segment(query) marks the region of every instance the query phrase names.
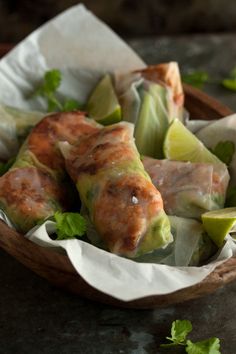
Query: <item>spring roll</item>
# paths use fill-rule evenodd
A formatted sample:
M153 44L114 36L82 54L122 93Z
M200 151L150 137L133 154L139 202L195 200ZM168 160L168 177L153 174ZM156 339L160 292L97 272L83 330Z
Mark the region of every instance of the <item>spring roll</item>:
M227 187L229 180L229 173L223 164L218 164L214 165L207 163L195 163L178 161L162 160L158 160L148 157L144 157L143 160L144 167L150 176L154 185L158 188L163 198L164 204L164 208L167 214L185 217L199 218L201 214L207 211L222 208L224 205Z
M116 74L114 78L116 91L122 110L122 119L135 124L135 128L134 133L136 145L140 154L149 156L160 159L163 158L163 143L165 135L171 121L176 118L183 121L184 117L184 95L178 65L177 63L171 62L169 63L150 66L142 70L126 74Z
M189 218L185 218L174 216L168 216L171 224L171 231L175 240L164 249L159 249L150 254L144 255L135 260L140 262L149 263L156 263L179 267L196 266L202 265L212 256L217 252L217 248L205 231L201 222L197 220Z
M172 239L169 221L163 209L163 203L161 195L152 183L150 178L145 171L134 142L133 133L133 124L123 122L106 127L87 137L82 138L75 146L65 143L59 144L66 161L66 168L75 183L80 195L83 204L87 210L90 220L94 225L103 242L105 248L117 254L132 258L144 253L151 252L155 249L166 246Z
M72 113L58 113L44 118L31 132L18 155L16 161L9 171L0 178L0 206L5 212L17 229L22 232L26 232L39 222L51 216L58 210L63 211L67 210L71 207L72 201L68 179L65 170L64 161L62 156L58 147L58 142L63 141L67 141L73 144L82 135L94 132L100 129L98 124L91 120L85 118L84 114L80 112L74 112Z
M167 63L163 63L155 65L149 66L144 69L136 71L136 73L141 73L142 77L150 81L154 82L159 83L164 86L169 88L171 90L170 94L173 98L176 105L176 110L172 112L174 118L179 117L179 110L181 113L184 105L184 94L178 63L174 62Z
M27 136L32 128L46 115L40 112L29 112L17 109L18 108L11 107L4 105L0 105L0 160L4 161L16 156L20 146Z

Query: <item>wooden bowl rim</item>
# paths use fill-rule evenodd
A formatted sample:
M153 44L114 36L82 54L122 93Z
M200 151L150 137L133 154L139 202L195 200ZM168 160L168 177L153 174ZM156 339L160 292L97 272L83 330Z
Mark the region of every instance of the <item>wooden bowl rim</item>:
M182 289L167 295L155 295L141 298L137 300L125 302L118 300L95 289L88 284L75 270L69 260L68 256L54 252L50 249L37 245L6 225L4 222L0 221L0 245L4 250L33 271L58 286L90 299L120 307L143 309L147 309L164 306L196 298L212 292L227 283L233 281L236 277L236 258L232 257L217 268L201 282L193 286ZM218 101L199 90L188 85L184 84L184 90L187 97L190 95L193 100L200 101L205 105L211 108L212 116L208 118L215 119L214 115L223 117L233 113L230 109ZM12 46L8 45L4 46L0 46L0 54L9 50Z

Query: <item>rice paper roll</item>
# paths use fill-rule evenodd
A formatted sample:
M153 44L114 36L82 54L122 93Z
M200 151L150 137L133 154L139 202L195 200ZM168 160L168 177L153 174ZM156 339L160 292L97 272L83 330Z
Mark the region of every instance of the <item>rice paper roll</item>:
M190 266L199 266L205 263L212 256L217 252L217 248L205 231L201 222L190 218L185 218L174 216L168 216L171 224L171 231L174 239L175 240L164 249L154 251L152 254L147 254L142 256L137 259L139 262L152 263L158 263L173 266L183 267Z
M71 112L65 113L56 113L46 117L33 129L31 134L27 138L20 151L16 161L13 167L21 167L34 165L58 178L63 179L66 174L65 171L65 164L64 159L60 151L58 144L61 141L67 141L72 144L78 141L78 138L83 135L89 134L98 130L101 126L91 119L85 117L85 113L81 112Z
M116 74L114 78L116 91L122 110L122 119L135 124L134 136L137 148L140 154L154 157L155 158L163 158L163 143L165 135L170 123L175 118L179 118L182 122L183 118L183 111L184 95L177 63L170 63L157 65L148 67L142 70L125 74Z
M151 252L155 249L166 246L172 239L169 221L163 209L163 203L161 195L152 183L150 178L145 171L134 142L133 133L133 124L122 122L104 128L88 137L82 138L76 146L72 146L68 143L60 144L61 149L66 160L66 168L75 183L80 195L82 203L87 210L90 219L101 238L104 247L114 253L132 258L144 253Z
M86 134L99 130L99 126L93 121L85 118L84 113L77 112L71 113L59 113L45 117L31 132L18 155L14 164L8 172L0 178L0 206L10 219L18 231L26 232L39 222L53 215L57 211L66 211L72 207L73 199L71 189L65 170L64 160L58 147L59 141L68 141L71 143L77 141L82 134Z
M16 108L4 105L0 105L0 160L7 160L15 156L16 156L20 146L27 136L32 128L45 116L45 114L37 111L31 112L20 110Z
M52 215L57 211L63 211L70 207L70 203L64 190L64 185L58 181L56 181L48 174L33 166L29 167L15 168L8 171L4 176L0 178L0 208L3 209L17 230L24 233L28 231L40 221Z
M163 86L168 89L167 99L169 115L172 119L177 118L182 121L183 119L184 98L184 94L178 63L176 62L170 62L168 63L163 63L155 65L152 65L140 70L137 70L136 73L140 73L143 78L149 81L154 82Z
M207 148L211 149L215 149L219 143L229 143L233 144L234 149L231 161L229 161L230 182L230 186L236 186L236 114L232 114L232 115L219 119L215 121L208 122L208 124L196 133L197 138L202 141ZM227 151L225 151L226 157L227 155Z
M158 160L148 157L144 157L143 160L144 167L150 176L154 185L158 188L162 196L164 204L164 208L167 214L185 217L200 218L201 214L207 211L223 208L225 200L226 192L229 180L229 173L223 164L194 163L188 162L164 160Z
M122 108L122 118L123 120L131 123L136 124L138 117L141 105L141 98L139 93L139 89L143 84L144 80L139 73L129 73L127 74L115 74L114 76L115 90L119 100L119 102Z

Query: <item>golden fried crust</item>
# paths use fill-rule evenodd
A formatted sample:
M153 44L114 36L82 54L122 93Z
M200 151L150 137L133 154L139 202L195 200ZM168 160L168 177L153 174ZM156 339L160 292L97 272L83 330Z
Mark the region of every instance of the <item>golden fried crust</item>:
M29 217L36 220L47 217L56 211L56 205L59 204L66 207L66 197L63 186L55 181L53 178L34 167L29 167L25 168L15 169L9 171L3 176L0 179L0 199L3 204L7 205L7 207L17 210L18 215L24 220L24 217L28 218Z
M121 253L134 252L146 231L150 220L158 214L163 208L163 202L160 194L152 184L152 183L142 176L134 174L120 178L113 181L107 181L95 203L94 212L94 218L98 232L102 235L110 250L116 253Z
M89 123L85 118L85 114L82 112L68 112L64 113L59 113L47 116L34 128L28 138L28 148L37 158L40 162L50 168L57 170L64 168L64 160L57 146L57 142L62 141L67 141L72 144L75 143L80 135L92 133L98 129L95 125Z

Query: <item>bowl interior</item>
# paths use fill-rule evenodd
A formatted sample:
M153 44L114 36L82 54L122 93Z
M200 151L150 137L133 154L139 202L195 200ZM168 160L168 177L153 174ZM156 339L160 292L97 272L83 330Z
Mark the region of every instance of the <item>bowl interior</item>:
M28 240L22 235L11 229L4 223L0 220L0 246L7 252L33 271L55 285L90 299L113 305L131 308L154 308L184 301L195 298L214 291L215 289L236 278L236 271L234 270L236 265L236 259L232 258L214 271L202 282L192 287L186 288L171 294L165 295L152 296L129 302L122 302L100 292L90 286L80 277L71 264L67 256L55 252L37 245ZM217 119L232 114L230 109L211 97L200 91L188 85L184 85L186 100L185 106L190 113L190 118L201 119ZM0 46L0 56L6 53L11 48L8 46Z

